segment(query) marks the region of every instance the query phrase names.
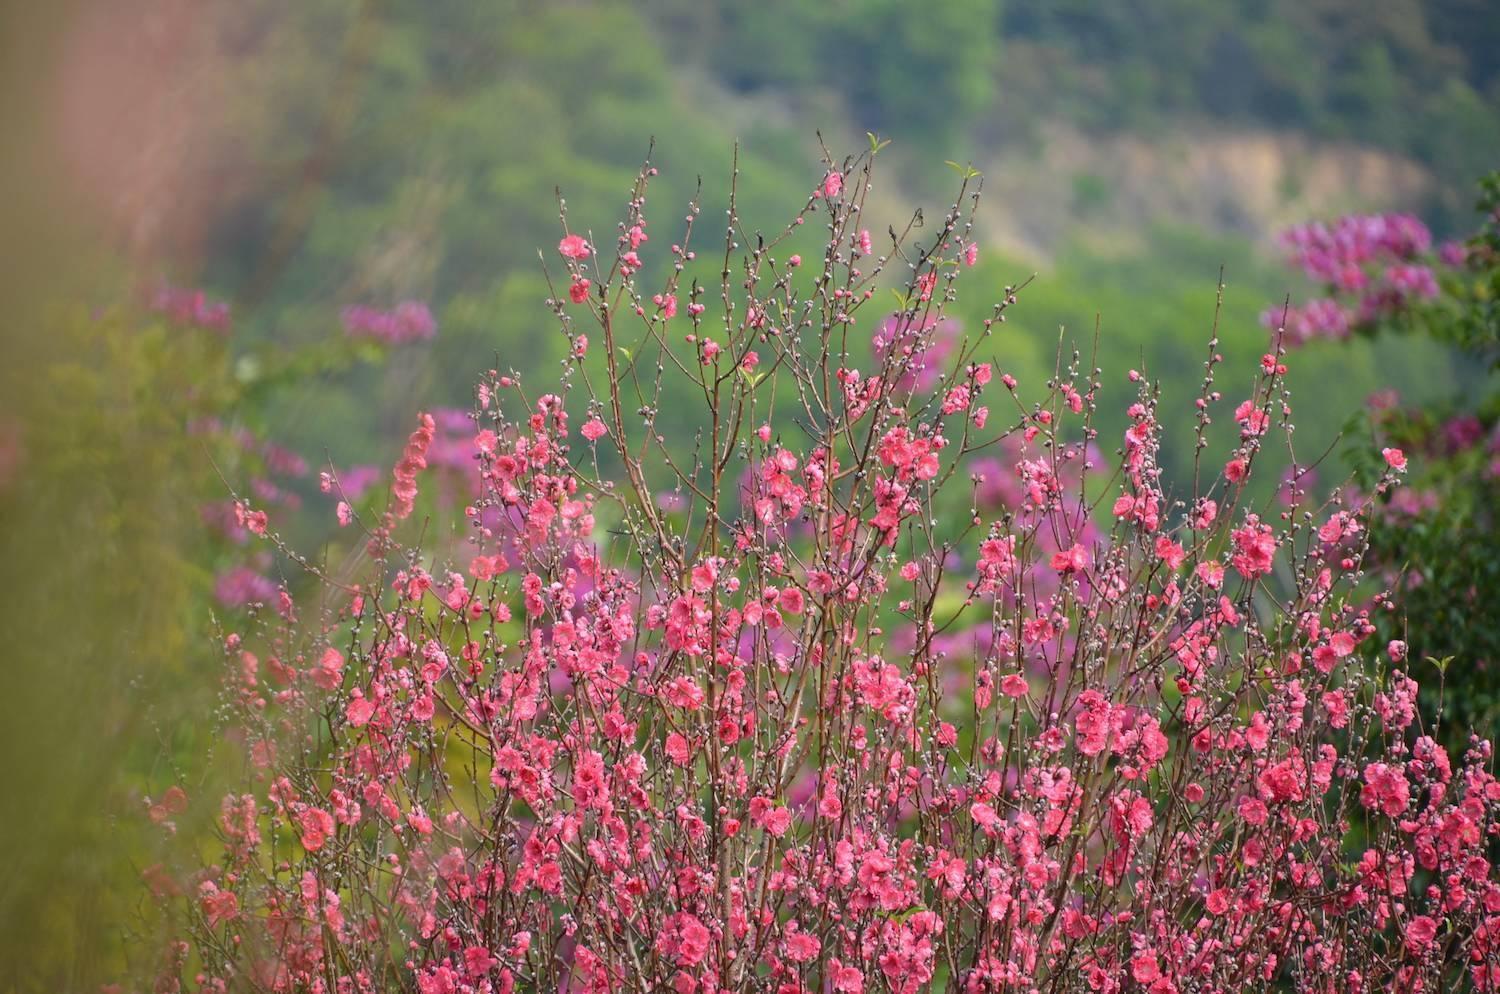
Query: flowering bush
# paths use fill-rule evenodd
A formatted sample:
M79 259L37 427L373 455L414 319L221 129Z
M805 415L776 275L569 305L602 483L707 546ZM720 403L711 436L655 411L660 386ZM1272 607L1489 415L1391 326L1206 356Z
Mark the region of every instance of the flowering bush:
M1489 729L1500 717L1500 625L1491 606L1500 595L1500 535L1494 511L1500 504L1500 395L1492 375L1500 359L1500 173L1481 182L1480 228L1468 241L1444 244L1430 267L1413 264L1433 239L1415 218L1344 219L1329 227L1309 226L1292 230L1285 241L1297 247L1292 259L1329 286L1332 297L1290 310L1288 329L1323 309L1340 313L1333 324L1348 334L1372 336L1387 328L1455 347L1468 383L1458 397L1422 407L1404 402L1393 389L1372 397L1361 428L1378 439L1377 445L1351 453L1357 486L1373 491L1384 468L1373 449L1396 445L1412 456L1414 470L1408 485L1383 496L1369 523L1367 565L1397 597L1399 611L1375 617L1381 638L1408 641L1415 659L1428 668L1421 700L1430 725L1448 719L1444 737L1461 744L1469 726ZM1337 267L1330 260L1403 255L1409 262L1392 269L1423 272L1423 292L1401 296L1380 292L1351 306L1346 288L1361 283L1365 271L1351 261ZM1342 248L1310 248L1327 232L1359 233L1335 240ZM1266 314L1273 323L1280 319L1274 309Z
M1416 217L1404 214L1342 217L1330 225L1315 222L1287 229L1280 238L1292 264L1312 280L1329 288L1329 296L1309 300L1299 307L1265 311L1263 323L1284 333L1289 344L1299 344L1318 337L1344 339L1360 326L1371 326L1416 302L1438 297L1438 279L1423 257L1431 249L1432 237L1428 228ZM1439 261L1448 266L1462 263L1463 247L1448 242L1439 249Z
M384 514L347 517L365 533L370 572L356 579L286 551L274 516L237 502L252 531L323 578L320 596L278 603L223 639L233 739L243 748L245 782L217 802L218 855L207 867L153 866L147 880L174 905L180 933L157 964L156 989L353 992L698 991L1324 991L1493 989L1500 980L1500 882L1490 860L1500 801L1487 741L1451 755L1421 726L1403 645L1370 638L1387 599L1356 607L1369 500L1277 514L1245 505L1246 481L1293 434L1283 354L1272 350L1230 407L1239 441L1179 495L1161 482L1157 386L1136 371L1120 378L1131 423L1108 466L1092 427L1107 378L1072 354L1034 399L987 353L1019 290L1005 287L978 333L962 334L944 315L974 257L975 173L923 243L915 221L877 241L864 216L878 142L869 154L828 167L789 226L765 235L744 226L732 191L712 277L698 281L699 206L691 206L664 285L644 286L649 165L638 176L622 222L607 242L565 223L551 308L571 349L559 382L532 394L515 374L488 371L477 383L469 439L481 486L451 535L416 514L439 426L423 414L393 470ZM1195 415L1201 433L1218 402L1213 342ZM809 219L828 233L817 256L788 251ZM697 410L663 409L664 382L688 383ZM150 810L166 824L197 801L167 794ZM1395 485L1405 458L1393 447L1371 501ZM995 515L977 508L1002 476Z

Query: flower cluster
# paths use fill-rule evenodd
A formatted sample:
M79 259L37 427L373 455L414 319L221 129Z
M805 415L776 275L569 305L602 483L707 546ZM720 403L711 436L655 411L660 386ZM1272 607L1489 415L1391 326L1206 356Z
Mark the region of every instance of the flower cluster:
M216 803L219 850L210 866L153 866L147 882L180 909L183 931L159 960L155 989L506 994L521 990L916 994L923 991L1205 992L1493 989L1500 979L1500 881L1492 862L1500 799L1487 741L1450 755L1419 722L1404 646L1374 644L1372 618L1390 603L1358 592L1363 502L1276 514L1249 506L1246 488L1273 434L1292 446L1284 357L1269 353L1232 414L1242 431L1222 467L1177 497L1162 480L1157 386L1135 372L1120 380L1131 425L1112 460L1100 453L1093 414L1108 392L1104 375L1061 353L1053 380L1030 401L984 350L1018 292L1007 287L980 333L933 347L970 247L977 194L965 185L925 245L872 246L861 234L874 154L827 167L795 223L765 235L744 228L731 196L725 243L753 246L707 290L674 264L664 284L646 287L637 264L651 167L639 173L613 255L570 234L560 246L569 287L586 279L595 292L550 301L572 356L554 391L531 397L515 375L486 372L475 392L469 443L481 484L456 529L404 529L438 426L424 415L393 475L392 510L370 544L371 574L357 586L328 580L315 598L256 615L223 642L247 781ZM785 245L810 214L830 231L821 266L799 270ZM897 265L906 291L894 322L871 302ZM696 411L663 408L668 370L702 396ZM1217 400L1208 377L1194 413L1202 426ZM688 260L697 204L671 261ZM1391 449L1381 491L1396 486L1401 453Z
M259 603L269 604L275 601L279 588L275 582L251 565L241 564L225 569L215 579L214 592L216 600L225 607L240 608Z
M427 468L427 453L436 433L436 425L432 415L424 413L419 416L418 428L410 434L402 459L393 468L391 517L398 521L411 515L418 490L417 476L420 471Z
M1267 309L1261 319L1268 328L1283 330L1288 344L1300 344L1315 338L1345 339L1358 327L1369 326L1408 307L1414 301L1435 299L1440 290L1431 262L1451 267L1462 265L1466 256L1461 245L1449 242L1439 247L1436 260L1431 259L1432 235L1418 218L1407 214L1345 216L1330 224L1316 222L1295 226L1282 233L1280 240L1290 264L1327 289L1329 294L1295 307Z
M341 318L345 332L350 338L371 340L389 345L399 345L433 338L437 330L436 322L426 303L408 300L387 311L363 305L352 305L342 309Z

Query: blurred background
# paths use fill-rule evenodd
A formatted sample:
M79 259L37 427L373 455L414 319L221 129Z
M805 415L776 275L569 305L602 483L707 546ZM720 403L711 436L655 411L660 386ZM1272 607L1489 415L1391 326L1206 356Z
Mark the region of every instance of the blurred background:
M995 344L998 362L1027 384L1047 378L1059 338L1101 330L1100 365L1113 372L1140 364L1177 384L1179 408L1196 392L1222 267L1221 351L1245 379L1269 340L1260 313L1310 288L1284 265L1274 237L1285 225L1357 211L1411 211L1443 238L1471 230L1475 179L1500 162L1500 7L1489 0L950 0L756 0L536 0L55 0L3 7L0 102L3 360L0 364L0 580L3 584L5 815L0 821L0 990L91 990L121 977L154 910L144 887L160 832L147 813L170 783L188 786L189 808L165 813L188 833L211 817L214 733L220 626L288 582L283 565L246 553L226 501L229 487L251 493L309 547L338 550L316 472L331 461L350 486L384 476L417 410L467 407L475 372L498 364L545 383L567 351L548 319L539 254L559 239L557 188L566 196L570 223L606 242L654 135L656 248L664 247L702 176L705 212L722 210L734 143L740 143L741 213L753 228L784 224L822 175L818 136L839 156L868 148L867 131L891 139L874 205L881 226L946 207L957 179L945 160L971 164L984 175L979 283L999 290L1037 274ZM1292 365L1304 447L1318 452L1378 390L1432 403L1486 389L1488 370L1425 337L1379 335L1306 346ZM959 314L976 324L993 301L968 289Z

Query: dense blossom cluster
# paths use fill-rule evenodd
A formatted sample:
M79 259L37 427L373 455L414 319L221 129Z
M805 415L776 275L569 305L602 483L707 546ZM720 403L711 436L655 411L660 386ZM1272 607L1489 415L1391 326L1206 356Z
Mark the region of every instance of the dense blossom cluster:
M146 879L162 898L176 894L182 936L161 955L155 989L506 994L516 991L833 994L930 991L1229 992L1495 989L1500 979L1500 880L1492 863L1500 796L1487 741L1451 755L1420 726L1402 644L1374 645L1372 617L1390 604L1356 597L1366 505L1341 501L1297 513L1249 507L1246 487L1270 437L1292 444L1283 356L1271 351L1233 410L1239 441L1191 494L1168 493L1158 465L1162 412L1148 376L1119 377L1131 425L1112 460L1095 439L1093 415L1107 390L1104 374L1062 354L1053 380L1031 401L985 351L1017 292L1007 287L977 335L943 321L971 248L977 193L966 184L925 246L896 232L876 251L862 222L874 156L829 166L791 226L765 235L745 230L731 197L719 284L638 284L650 167L639 175L613 251L570 234L558 245L570 291L551 301L573 357L555 390L530 396L515 375L484 375L466 429L479 484L453 543L426 549L403 536L437 442L438 420L424 414L392 476L390 513L370 535L372 574L357 587L329 578L316 600L278 605L223 641L247 781L215 804L220 853L209 867L152 866ZM828 226L820 259L785 256L783 246L809 218ZM664 414L662 380L684 377L702 406ZM876 314L876 287L898 276L903 311ZM275 520L240 506L252 533L278 544ZM1196 417L1204 424L1216 400L1212 351ZM696 203L672 259L691 258ZM1381 489L1394 486L1405 459L1391 448Z
M1288 344L1299 344L1314 338L1344 339L1358 326L1369 325L1401 311L1415 301L1433 299L1440 291L1431 263L1454 267L1464 263L1464 248L1456 242L1439 246L1436 260L1431 258L1432 237L1428 228L1412 214L1350 215L1329 224L1315 222L1292 227L1279 238L1291 264L1329 291L1327 297L1312 299L1296 307L1267 309L1261 317L1268 328L1283 329Z
M345 333L351 338L372 340L391 346L427 340L435 336L437 329L436 321L426 303L409 299L387 311L364 305L352 305L342 309L341 318Z

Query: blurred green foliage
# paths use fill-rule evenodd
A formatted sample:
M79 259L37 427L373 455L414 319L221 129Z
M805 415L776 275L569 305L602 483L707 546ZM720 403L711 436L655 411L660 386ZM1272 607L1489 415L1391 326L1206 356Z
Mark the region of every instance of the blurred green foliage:
M214 682L202 663L210 576L203 558L197 507L216 487L203 439L185 431L188 421L214 409L226 384L211 354L222 343L180 335L158 323L139 328L119 315L93 316L77 305L33 319L0 376L14 461L0 490L0 571L7 638L7 709L0 731L9 771L9 816L0 820L0 850L8 854L0 880L0 921L5 921L0 989L85 990L119 966L120 933L138 896L130 855L141 851L143 799L160 752L158 734L208 702Z
M1440 222L1459 223L1466 209L1462 191L1500 155L1500 21L1488 0L1393 0L1373 6L1341 0L1120 0L967 0L933 5L861 0L822 4L653 1L648 5L677 51L685 51L737 89L826 87L844 96L858 125L941 145L952 159L955 143L982 140L1023 143L1032 139L1038 121L1067 120L1091 130L1148 132L1194 123L1301 129L1323 138L1344 138L1415 157L1438 173L1447 184L1423 214Z
M407 411L372 412L363 397L401 395L426 404L466 404L471 370L490 364L547 376L566 349L540 306L547 293L536 253L549 260L559 229L555 187L565 193L571 223L607 244L631 177L654 134L662 173L653 187L647 273L656 272L701 176L705 189L698 247L717 243L734 139L741 138L740 212L751 228L777 226L818 173L810 131L820 122L896 135L896 178L945 196L951 176L940 164L1011 115L1034 121L1057 115L1091 127L1141 129L1202 118L1295 127L1421 155L1447 177L1500 150L1500 119L1484 99L1450 122L1443 92L1492 88L1496 59L1462 0L1423 6L1407 2L1372 18L1343 3L1038 4L976 0L930 6L858 0L834 4L653 2L489 6L320 0L288 10L275 0L251 0L221 30L256 38L234 63L280 65L283 78L255 110L272 127L255 141L282 161L312 164L296 181L316 191L299 197L280 169L262 168L206 245L207 281L237 293L249 334L295 344L335 334L337 308L352 301L433 300L443 329L426 361L392 371L369 370L335 390L315 377L278 427L295 447L316 452L337 439L336 458L372 459L405 428ZM1168 370L1195 363L1211 308L1184 309L1173 294L1212 295L1219 263L1226 264L1236 311L1225 324L1225 349L1257 355L1264 337L1248 315L1285 292L1285 282L1229 240L1183 244L1182 232L1137 249L1128 265L1101 250L1095 265L1078 258L1093 246L1071 246L1030 297L1056 290L1075 304L1056 316L1076 331L1104 313L1107 346L1148 355ZM1311 394L1308 425L1339 425L1379 370L1367 359L1346 356L1337 378L1349 392ZM787 113L750 118L724 104L715 87L770 94ZM1482 134L1460 157L1412 143L1427 129ZM1075 181L1075 212L1107 201L1110 192L1086 174ZM1436 391L1448 386L1446 361L1424 357ZM999 281L1017 281L1030 267L1018 259ZM1028 70L1037 52L1047 53L1047 72ZM1051 325L1032 309L1028 328ZM1142 277L1170 285L1165 297ZM335 44L308 46L314 32Z

